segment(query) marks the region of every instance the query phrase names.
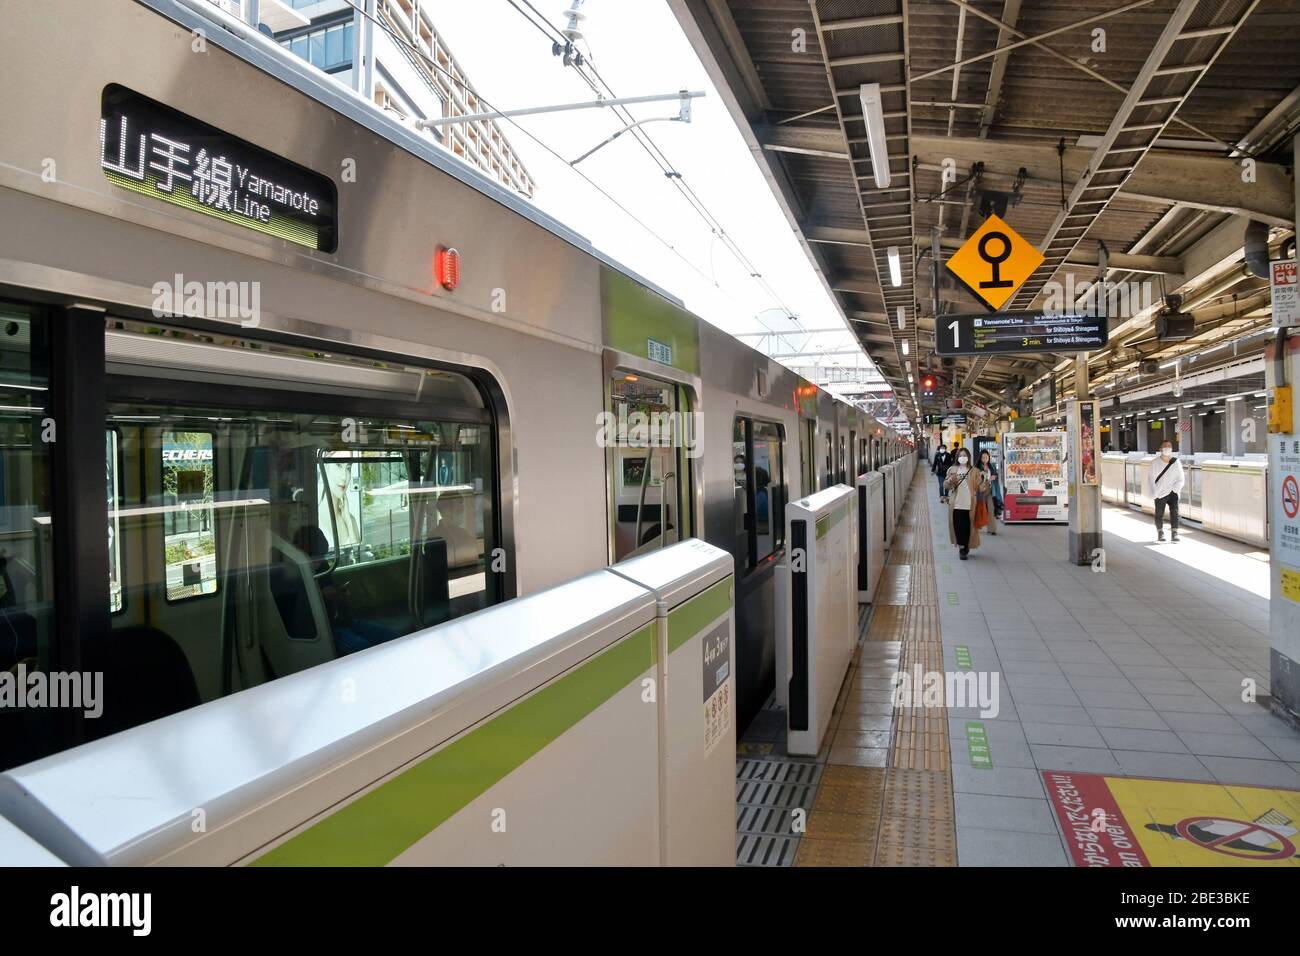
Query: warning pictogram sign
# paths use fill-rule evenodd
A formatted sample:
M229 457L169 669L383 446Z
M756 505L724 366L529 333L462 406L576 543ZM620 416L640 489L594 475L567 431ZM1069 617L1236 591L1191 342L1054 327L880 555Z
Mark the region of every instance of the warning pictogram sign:
M947 261L947 267L973 294L994 311L1000 309L1043 262L1044 256L997 215L991 215Z
M1300 486L1295 475L1287 475L1282 485L1282 501L1283 509L1287 517L1294 519L1300 511Z
M1093 867L1197 866L1300 866L1297 844L1300 791L1258 787L1130 777L1122 778L1068 771L1043 771L1043 777L1075 865Z
M1173 828L1178 837L1211 851L1240 858L1266 861L1283 860L1295 856L1295 844L1282 833L1257 821L1245 821L1228 818L1206 817L1192 817L1179 821ZM1294 828L1287 826L1288 830L1294 834Z

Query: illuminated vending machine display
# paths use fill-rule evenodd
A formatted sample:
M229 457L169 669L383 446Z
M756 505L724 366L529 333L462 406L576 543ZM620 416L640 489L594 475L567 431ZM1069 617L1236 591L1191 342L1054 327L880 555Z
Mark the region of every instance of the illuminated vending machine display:
M1008 432L1003 436L1004 522L1068 522L1068 478L1066 433L1062 432Z

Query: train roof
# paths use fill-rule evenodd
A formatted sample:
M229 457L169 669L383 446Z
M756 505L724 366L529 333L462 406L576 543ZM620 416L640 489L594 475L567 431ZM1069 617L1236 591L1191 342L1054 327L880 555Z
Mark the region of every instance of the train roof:
M311 98L497 202L685 310L684 301L598 249L590 240L468 164L461 162L441 147L379 110L308 63L286 53L275 41L222 11L208 0L135 0L142 5L190 30L219 22L225 32L207 36L207 40L299 92Z

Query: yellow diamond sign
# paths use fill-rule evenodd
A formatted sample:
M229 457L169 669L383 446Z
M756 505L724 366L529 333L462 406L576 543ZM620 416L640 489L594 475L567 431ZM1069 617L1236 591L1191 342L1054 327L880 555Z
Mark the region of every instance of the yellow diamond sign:
M992 310L999 310L1043 262L1044 256L997 215L991 215L947 261L947 269Z

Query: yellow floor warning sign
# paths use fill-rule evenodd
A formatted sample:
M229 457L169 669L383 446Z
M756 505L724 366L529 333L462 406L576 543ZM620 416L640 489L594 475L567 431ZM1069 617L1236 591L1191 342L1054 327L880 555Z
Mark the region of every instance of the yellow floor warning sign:
M1043 775L1056 813L1064 829L1075 865L1092 867L1300 865L1297 848L1300 825L1300 791L1182 781L1046 771Z

